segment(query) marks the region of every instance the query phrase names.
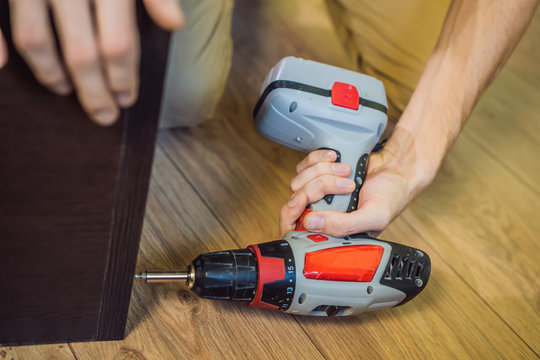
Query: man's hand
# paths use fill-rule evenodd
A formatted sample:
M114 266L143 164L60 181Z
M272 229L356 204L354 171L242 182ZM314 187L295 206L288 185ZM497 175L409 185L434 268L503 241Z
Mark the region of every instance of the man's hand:
M10 5L12 29L14 44L33 72L37 80L54 92L61 95L69 94L75 88L81 105L92 119L97 123L105 126L113 124L117 119L120 107L128 107L136 101L138 94L139 42L135 10L135 0L49 0L11 0ZM146 9L155 22L163 28L169 30L178 29L183 25L184 19L178 0L144 0ZM52 10L62 52L63 60L57 50L48 11L49 5ZM7 62L7 51L3 37L0 32L0 68Z
M303 226L309 230L336 236L349 235L358 232L383 230L398 214L432 182L446 155L455 141L479 98L501 69L524 32L536 8L537 0L494 1L486 0L454 0L451 5L438 41L410 101L381 153L371 155L366 180L359 194L358 210L348 214L326 211L311 212L303 220ZM347 188L346 182L339 182L349 175L350 169L342 171L329 165L335 158L324 157L324 152L314 152L298 165L298 176L293 179L291 186L294 193L288 204L283 206L280 216L280 229L282 233L293 230L295 222L304 210L305 206L320 199L326 194L340 194L353 192L353 187Z
M384 150L377 154L372 154L369 161L367 176L359 195L358 210L351 213L342 213L334 211L313 211L303 218L303 224L306 229L313 232L319 232L338 237L366 231L381 231L398 215L419 191L418 187L414 186L412 174L401 164L389 150ZM298 175L290 182L293 193L289 202L282 207L280 215L280 230L281 234L294 230L296 221L303 212L306 206L321 199L327 194L344 194L351 193L355 187L354 182L347 178L351 170L349 165L341 163L334 163L336 157L333 151L320 150L310 153L297 167Z

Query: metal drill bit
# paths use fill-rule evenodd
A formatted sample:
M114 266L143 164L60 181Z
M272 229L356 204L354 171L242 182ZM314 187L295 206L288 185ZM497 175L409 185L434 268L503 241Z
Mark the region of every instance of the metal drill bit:
M177 281L186 281L190 279L190 273L186 270L163 271L161 270L149 270L138 274L134 275L134 278L143 280L148 283L166 282Z

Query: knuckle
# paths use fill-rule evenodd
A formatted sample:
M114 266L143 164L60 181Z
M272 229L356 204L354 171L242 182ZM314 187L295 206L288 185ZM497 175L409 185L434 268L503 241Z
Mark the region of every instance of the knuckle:
M325 179L325 177L317 177L313 182L313 187L322 191L327 188L327 182Z
M319 180L319 188L326 194L333 191L335 186L335 181L333 177L329 175L323 175L318 178Z
M133 41L129 37L125 36L120 36L116 37L109 37L104 40L101 46L101 52L104 58L110 61L122 61L129 57L132 52L133 48Z
M296 176L295 178L292 179L290 183L290 187L293 192L297 192L295 191L299 190L298 180Z
M309 172L312 173L313 176L319 176L324 175L325 171L324 173L323 167L321 163L316 163L309 168Z
M310 153L307 158L309 164L314 164L319 161L319 153L318 151L314 151Z
M347 229L347 225L343 219L339 218L337 218L329 224L329 228L328 231L332 233L334 236L339 237L343 237L347 235L348 235Z
M329 193L327 182L324 176L315 179L308 183L306 187L306 193L310 202L318 200L324 196L325 194Z
M325 162L318 162L314 167L314 169L316 173L316 175L323 175L331 173L330 164Z
M14 42L17 47L18 48L23 51L28 52L42 51L47 48L48 41L47 36L43 31L37 31L37 29L31 26L25 26L25 27L14 32Z
M95 52L90 46L83 45L79 45L67 51L66 58L66 62L69 68L77 70L90 68L96 66L98 61L97 56Z

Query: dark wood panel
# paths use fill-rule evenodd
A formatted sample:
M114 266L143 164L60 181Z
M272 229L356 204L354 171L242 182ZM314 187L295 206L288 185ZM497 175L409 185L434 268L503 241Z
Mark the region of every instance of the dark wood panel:
M117 339L123 338L133 274L141 229L158 118L168 39L139 9L142 47L141 70L141 92L139 100L132 108L122 113L120 121L114 127L104 128L91 124L73 96L65 98L54 96L37 83L9 43L10 61L0 72L0 249L2 268L0 275L0 344ZM7 1L0 1L0 13L2 29L9 39Z
M163 83L167 59L169 36L155 26L139 5L139 14L142 46L141 63L140 93L138 103L124 113L124 134L125 140L118 177L116 192L115 216L111 231L114 242L109 250L107 272L104 285L101 314L97 338L99 340L123 338L129 303L132 284L143 221L157 128Z

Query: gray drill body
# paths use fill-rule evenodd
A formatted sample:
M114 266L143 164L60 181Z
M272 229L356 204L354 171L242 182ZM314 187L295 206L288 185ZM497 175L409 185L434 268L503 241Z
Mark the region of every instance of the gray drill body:
M269 73L262 86L261 98L272 83L288 81L305 85L304 89L281 87L269 91L256 111L255 118L256 129L268 139L300 151L309 152L322 148L335 149L340 155L340 161L348 164L353 168L349 177L357 182L358 191L364 180L367 167L367 157L377 143L387 124L387 114L379 108L374 108L360 104L357 110L333 105L331 96L326 96L303 90L321 89L330 91L336 82L351 84L357 89L360 97L364 102L380 104L382 109L388 107L383 83L372 77L325 64L293 57L285 57ZM358 196L357 192L349 195L335 195L331 203L321 200L311 206L313 210L333 210L341 212L350 212L351 196ZM365 163L359 166L359 160L364 156Z

